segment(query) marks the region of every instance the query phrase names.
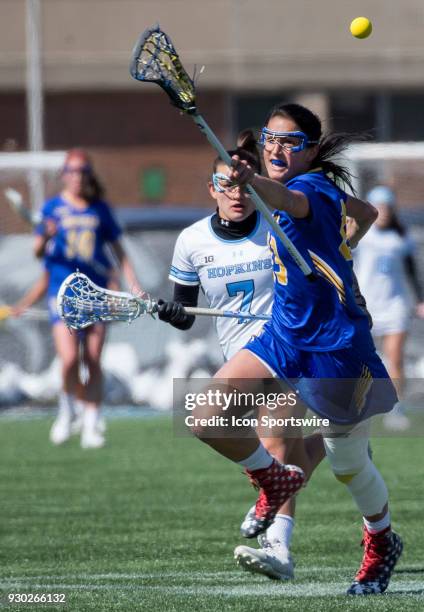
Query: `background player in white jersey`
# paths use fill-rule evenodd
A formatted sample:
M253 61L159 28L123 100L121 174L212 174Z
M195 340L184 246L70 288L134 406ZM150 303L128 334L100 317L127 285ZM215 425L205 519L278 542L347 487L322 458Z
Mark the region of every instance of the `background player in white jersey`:
M169 277L175 284L176 298L180 296L182 286L183 298L191 297L191 302L197 302L200 287L210 307L257 313L270 313L273 299L272 272L271 255L267 245L268 224L262 216L256 212L252 203L238 187L229 183L225 173L228 168L222 162L216 161L212 180L208 185L210 194L217 204L217 212L195 223L181 232L176 243ZM239 323L227 318L216 318L216 325L219 341L225 358L228 359L241 348L246 340L262 328L263 320ZM195 317L190 317L186 323L191 327ZM165 321L165 310L162 306L161 317ZM187 306L186 300L178 300Z
M408 283L413 288L417 302L415 310L418 316L424 317L423 291L417 275L413 254L415 246L411 237L400 222L396 213L396 198L394 193L389 187L380 185L373 188L367 195L368 201L378 209L378 219L355 251L355 267L361 287L374 322L373 333L374 337L381 339L383 352L386 359L389 373L394 382L401 400L405 385L404 362L404 347L413 314L413 299ZM399 402L392 412L384 416L384 420L387 427L395 429L405 429L409 427L409 419L402 411L402 406Z

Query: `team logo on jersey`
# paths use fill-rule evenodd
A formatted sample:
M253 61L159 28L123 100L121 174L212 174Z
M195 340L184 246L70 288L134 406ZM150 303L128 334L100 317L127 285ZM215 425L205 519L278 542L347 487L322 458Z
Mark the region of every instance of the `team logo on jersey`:
M240 262L224 266L210 267L207 269L208 275L208 279L217 278L247 273L260 272L264 270L272 270L272 261L270 257L265 259L261 259L245 262Z
M199 256L198 265L213 263L215 258L214 259L214 255L205 255L200 257Z
M56 207L54 212L57 216L61 217L65 215L69 214L69 210L67 206L59 206L57 207Z

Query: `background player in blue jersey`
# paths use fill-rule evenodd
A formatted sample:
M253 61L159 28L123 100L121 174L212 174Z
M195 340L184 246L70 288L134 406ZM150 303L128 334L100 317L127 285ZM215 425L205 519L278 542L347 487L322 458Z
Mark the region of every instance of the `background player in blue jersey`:
M271 322L265 325L261 334L221 368L216 377L227 381L236 380L238 389L243 388L242 379L258 379L277 376L292 383L312 409L332 423L331 435L325 435L326 453L336 477L347 485L363 517L365 552L361 567L347 593L353 594L381 593L386 589L395 564L401 553L401 539L391 531L387 487L368 455L369 416L390 410L396 400L396 394L386 371L375 351L366 317L354 300L351 256L346 234L346 214L356 219L357 230L351 241L359 241L376 218L375 208L341 191L336 181L349 181L349 173L330 158L340 153L346 143L338 136L322 138L320 119L299 104L277 106L270 114L262 132L265 165L270 178L259 177L246 162L235 157L229 178L243 185L250 182L272 209L276 210L275 218L316 273L317 279L312 284L303 276L278 238L271 233L270 242L274 263L275 295ZM242 464L261 489L254 513L250 513L243 525L245 536L250 537L263 531L275 516L287 480L293 481L295 469L287 478L287 472L273 460L251 431L245 431L246 438L236 440L209 438L208 427L199 422L196 434L223 455ZM219 414L216 406L210 405L207 410L196 410L201 415Z
M141 291L132 267L119 241L121 231L109 207L102 199L103 190L95 174L90 160L85 152L80 150L72 150L67 154L61 177L63 188L59 194L46 202L42 210L42 221L36 230L34 250L37 257L43 257L48 280L48 305L56 350L62 363L63 391L60 397L58 415L51 429L50 438L54 444L61 444L70 437L75 413L75 396L84 401L85 408L82 422L81 445L85 448L101 447L104 443L104 436L97 426L102 392L102 375L100 365L100 357L105 338L105 326L101 324L93 325L81 334L71 333L58 315L56 308L56 296L62 281L71 273L79 269L100 286L106 286L111 275L112 266L105 249L109 244L132 291ZM88 371L88 379L83 385L80 379L79 353L81 347L83 360Z

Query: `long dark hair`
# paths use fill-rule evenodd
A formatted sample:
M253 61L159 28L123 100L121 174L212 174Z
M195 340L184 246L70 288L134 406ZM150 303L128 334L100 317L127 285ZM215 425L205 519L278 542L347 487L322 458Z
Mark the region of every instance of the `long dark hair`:
M307 108L301 105L293 103L279 104L271 110L266 119L265 124L266 126L274 116L280 116L293 120L306 135L311 142L310 146L318 145L318 151L316 156L311 163L311 168L316 167L322 168L323 172L329 175L332 180L341 187L346 186L355 194L355 190L352 183L353 177L349 169L334 159L346 150L351 143L366 139L365 136L360 134L336 133L322 134L322 126L320 118Z
M103 185L98 178L93 169L88 173L83 174L82 183L81 195L86 201L91 203L95 201L102 200L105 195L105 190Z
M103 199L105 194L105 189L95 173L91 160L87 152L82 149L70 149L67 153L65 160L64 169L71 158L77 158L81 160L86 167L86 171L82 174L81 189L81 197L89 203Z
M405 227L400 220L396 212L397 211L392 210L391 213L392 214L390 222L386 228L397 232L400 236L404 236L406 233L406 229Z
M256 139L252 130L246 129L239 133L237 140L237 147L227 151L230 156L238 155L241 159L246 161L260 174L262 169L261 166L261 158L257 146ZM219 164L224 161L218 156L214 161L213 168L213 172L215 173Z

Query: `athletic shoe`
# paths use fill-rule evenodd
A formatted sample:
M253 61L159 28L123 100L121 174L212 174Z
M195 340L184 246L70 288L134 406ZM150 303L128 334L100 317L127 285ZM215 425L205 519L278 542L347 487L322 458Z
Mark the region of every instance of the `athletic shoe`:
M83 425L83 414L77 414L74 418L71 423L71 435L77 435L81 433ZM96 428L98 432L102 435L104 435L106 431L106 422L103 416L99 416L96 423Z
M59 412L59 413L52 426L50 430L49 437L50 441L55 445L60 445L66 442L71 436L71 420L69 415Z
M402 554L403 546L401 538L388 527L381 532L374 534L370 533L364 527L364 536L362 542L364 549L364 556L359 570L355 577L354 581L346 593L352 595L360 595L381 594L387 589L391 575L398 560Z
M247 475L254 486L259 488L260 492L255 507L250 510L246 516L241 526L241 532L244 537L249 538L255 537L267 529L272 523L279 508L302 487L305 477L303 470L300 467L292 465L282 465L274 459L268 468L251 471L246 470Z
M106 429L107 427L105 418L103 416L99 416L97 420L96 427L97 430L100 434L104 435L106 433Z
M289 550L280 542L277 541L269 542L264 535L258 537L261 548L256 549L242 545L237 547L234 552L234 557L239 565L248 571L264 575L272 579L287 580L294 578L294 564Z
M81 447L85 449L98 448L102 448L105 444L105 439L103 435L96 430L91 430L84 428L81 435Z
M81 433L83 424L83 416L82 414L78 414L77 413L71 422L71 435L77 435Z
M253 505L249 510L246 515L240 527L240 530L242 534L243 535L248 532L249 532L253 524L255 524L256 520L256 505Z

